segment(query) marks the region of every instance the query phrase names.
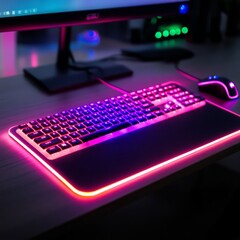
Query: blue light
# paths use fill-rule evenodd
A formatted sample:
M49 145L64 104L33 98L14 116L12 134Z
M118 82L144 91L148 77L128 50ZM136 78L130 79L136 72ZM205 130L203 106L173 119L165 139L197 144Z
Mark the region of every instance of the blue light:
M180 6L179 10L180 14L184 14L188 13L188 9L189 11L188 6L189 5L184 4L180 5Z
M77 38L78 42L82 43L80 44L91 45L98 45L100 42L100 33L99 35L98 31L89 29L90 30L86 30L78 34Z

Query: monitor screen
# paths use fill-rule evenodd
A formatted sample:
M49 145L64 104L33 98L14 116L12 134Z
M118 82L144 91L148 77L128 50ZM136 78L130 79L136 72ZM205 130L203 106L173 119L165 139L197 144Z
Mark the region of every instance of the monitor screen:
M156 15L165 15L163 16L182 14L186 9L187 5L183 4L189 0L110 0L51 0L53 1L45 0L2 0L0 6L0 31L10 31L31 29L72 25L77 25L83 23L88 24L100 22L124 20L125 19L131 19Z

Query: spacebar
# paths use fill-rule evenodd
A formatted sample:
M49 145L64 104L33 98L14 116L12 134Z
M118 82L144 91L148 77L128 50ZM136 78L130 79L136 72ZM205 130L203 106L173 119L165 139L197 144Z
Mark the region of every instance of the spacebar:
M82 136L80 139L84 142L88 142L86 141L92 140L105 135L111 133L112 133L117 131L128 127L132 125L128 122L123 122L125 123L121 123L110 127L90 134L85 136Z

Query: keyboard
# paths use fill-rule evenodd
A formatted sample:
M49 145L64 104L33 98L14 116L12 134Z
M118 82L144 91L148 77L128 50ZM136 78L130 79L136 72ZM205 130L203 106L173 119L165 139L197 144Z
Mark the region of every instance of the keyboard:
M32 150L38 155L42 155L51 160L55 160L61 157L110 139L136 130L158 122L163 121L176 116L195 109L205 105L205 101L203 97L197 96L183 87L175 83L170 83L163 85L157 85L135 91L100 101L58 112L48 116L43 116L26 123L24 123L14 127L15 135L16 138L21 137L30 145Z
M239 116L216 106L195 93L190 91L176 82L168 82L151 86L131 92L122 93L117 96L60 111L47 116L40 116L27 122L18 124L9 129L9 135L15 140L26 150L34 156L33 161L37 160L42 164L69 189L80 197L93 197L125 185L136 182L135 179L145 179L153 173L172 164L183 161L188 156L205 151L222 142L227 143L227 141L240 136L240 120Z

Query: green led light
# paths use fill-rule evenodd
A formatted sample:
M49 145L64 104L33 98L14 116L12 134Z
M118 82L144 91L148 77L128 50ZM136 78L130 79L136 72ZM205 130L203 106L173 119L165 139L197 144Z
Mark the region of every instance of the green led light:
M157 16L157 19L162 19L162 16Z
M183 27L182 29L182 33L185 34L189 33L188 32L188 28L187 27Z
M170 31L170 35L173 36L177 35L176 34L176 33L175 29L171 29Z
M156 23L157 25L157 18L153 17L155 18L151 18L151 24L155 25Z
M176 28L178 29L175 29L176 35L180 35L181 33L181 32L180 28Z
M155 33L155 38L160 39L162 37L162 33L158 31L158 32Z
M170 36L169 35L169 31L168 30L164 30L163 32L163 36L166 37Z

